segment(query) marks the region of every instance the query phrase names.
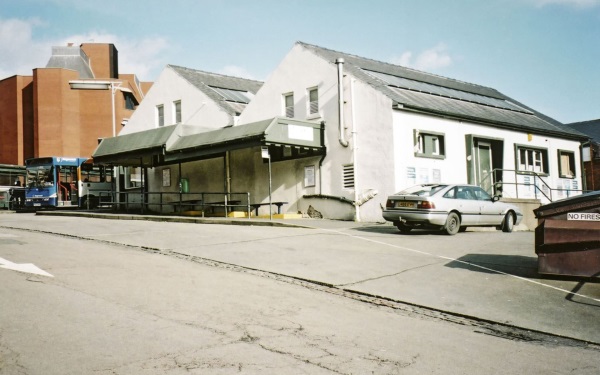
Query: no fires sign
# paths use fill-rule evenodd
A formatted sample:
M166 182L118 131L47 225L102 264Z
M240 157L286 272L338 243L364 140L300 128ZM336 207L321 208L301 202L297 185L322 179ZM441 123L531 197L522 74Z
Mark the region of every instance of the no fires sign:
M583 212L579 213L568 213L567 216L567 220L591 221L600 221L600 213L588 213Z

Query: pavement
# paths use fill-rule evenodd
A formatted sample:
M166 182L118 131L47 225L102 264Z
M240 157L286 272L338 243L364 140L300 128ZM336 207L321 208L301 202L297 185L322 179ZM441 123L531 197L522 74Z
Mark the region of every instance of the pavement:
M0 227L20 227L90 239L109 239L115 243L157 250L174 251L180 254L296 278L367 296L375 296L383 299L510 327L516 327L600 346L600 280L542 277L536 273L536 257L533 249L534 235L531 231L506 234L496 231L468 232L449 237L432 233L401 235L389 224L340 221L319 219L249 219L146 215L81 211L41 211L38 216L60 216L66 219L53 226L46 220L26 220L18 224L4 215L0 219ZM231 225L240 227L236 231L236 242L227 242L221 237L230 231L215 228L218 238L209 233L199 232L196 226L175 226L165 229L159 222ZM91 220L78 220L74 226L72 217L128 221L118 225ZM247 226L289 228L275 232L261 232L260 228L241 228Z

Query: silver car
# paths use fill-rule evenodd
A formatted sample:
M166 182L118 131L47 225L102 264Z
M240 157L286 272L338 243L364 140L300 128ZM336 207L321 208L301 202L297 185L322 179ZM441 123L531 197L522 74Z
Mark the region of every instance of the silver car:
M384 219L393 223L401 232L406 233L415 228L430 229L440 229L451 235L464 231L469 227L484 226L496 227L505 232L512 232L513 228L521 222L523 215L516 206L502 202L496 197L492 198L486 191L475 185L423 184L411 187L393 195L389 196L383 214Z

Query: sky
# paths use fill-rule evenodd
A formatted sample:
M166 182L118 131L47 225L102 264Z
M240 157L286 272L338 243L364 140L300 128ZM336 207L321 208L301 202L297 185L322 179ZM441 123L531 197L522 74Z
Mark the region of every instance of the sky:
M0 80L15 75L32 75L32 69L44 67L50 58L52 46L87 43L113 43L119 51L119 73L135 73L141 81L155 81L167 64L264 81L298 41L493 88L563 123L600 119L600 0L264 0L0 0Z

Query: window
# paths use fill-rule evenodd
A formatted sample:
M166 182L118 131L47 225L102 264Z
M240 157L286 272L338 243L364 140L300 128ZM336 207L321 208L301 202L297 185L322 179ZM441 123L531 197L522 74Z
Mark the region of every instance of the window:
M162 105L158 105L156 108L156 113L157 125L160 127L164 126L164 106Z
M143 175L141 167L125 167L125 188L129 189L130 188L135 188L143 186Z
M308 110L309 115L318 114L319 109L318 94L318 89L316 88L312 88L314 89L309 89L308 95L309 99L309 112Z
M181 123L182 119L181 112L181 101L174 101L173 104L174 123L177 124Z
M546 174L548 173L548 168L547 151L546 149L528 148L529 147L516 146L517 151L516 160L517 166L517 170L521 172L526 172L524 171Z
M473 187L472 190L472 192L477 200L488 201L492 200L492 197L484 190L480 187Z
M112 182L113 176L113 166L102 166L85 163L81 165L81 177L82 181L87 182L97 182L95 183L104 182Z
M354 178L354 168L353 164L349 164L351 165L344 165L343 168L343 188L348 189L353 189L355 185Z
M415 156L423 157L438 158L445 158L445 150L444 135L440 133L426 132L421 132L415 129Z
M576 173L575 172L575 156L574 152L562 150L558 150L559 166L559 173L560 177L565 178L575 178Z
M293 118L294 116L294 99L293 94L285 94L284 97L284 106L285 116L289 118Z
M125 103L125 108L129 110L135 110L136 103L135 98L131 93L124 93Z

